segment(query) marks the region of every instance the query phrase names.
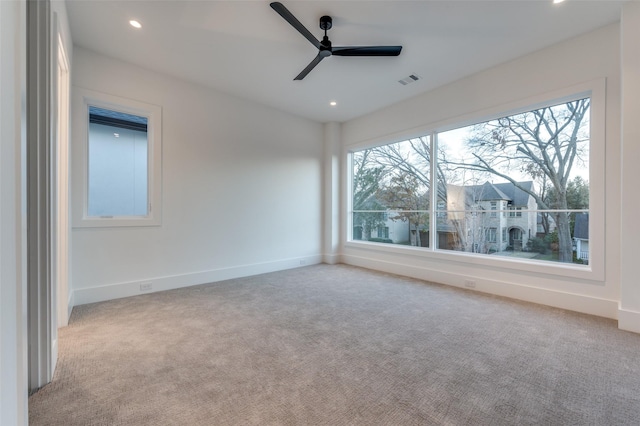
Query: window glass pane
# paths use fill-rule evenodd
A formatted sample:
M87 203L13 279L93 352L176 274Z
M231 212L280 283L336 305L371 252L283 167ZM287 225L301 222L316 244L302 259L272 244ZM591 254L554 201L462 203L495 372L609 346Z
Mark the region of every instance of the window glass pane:
M353 155L352 240L359 240L424 247L429 247L430 173L430 137L423 137L356 152Z
M146 216L148 212L148 157L147 118L89 106L88 174L88 216Z
M439 244L437 248L538 260L580 263L588 263L589 155L590 128L589 123L590 99L586 98L510 116L438 134L438 201L447 206L447 219L438 222L438 233L449 233L452 244ZM496 214L499 208L503 214Z

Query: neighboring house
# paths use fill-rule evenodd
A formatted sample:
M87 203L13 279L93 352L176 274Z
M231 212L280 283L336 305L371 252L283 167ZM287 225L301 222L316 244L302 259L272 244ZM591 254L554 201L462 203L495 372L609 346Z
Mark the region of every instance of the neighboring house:
M375 241L380 240L385 240L379 242L391 242L395 244L409 244L410 234L408 222L400 220L395 220L388 218L395 216L394 212L384 212L384 222L371 227L369 236L366 235L366 224L360 223L354 225L352 238L355 240L371 240Z
M537 207L535 200L527 191L534 191L533 181L517 182L518 186L511 183L495 183L486 182L481 185L460 186L447 185L446 213L441 213L438 218L439 248L484 253L500 252L508 249L521 250L525 247L529 239L535 237L537 217L535 211Z
M394 221L389 219L384 225L379 226L376 230L378 238L385 239L389 239L396 243L401 244L408 243L410 236L409 227L406 222L399 220Z
M573 238L575 247L576 257L582 260L587 264L589 260L589 213L576 213Z
M527 192L511 183L503 183L495 184L488 182L482 185L459 186L455 185L447 185L446 199L439 198L436 215L437 225L437 249L454 250L481 253L501 252L510 249L518 251L526 247L528 240L536 236L537 216L537 205L535 199ZM399 219L397 212L389 210L386 215L384 222L371 230L370 239L385 239L393 243L427 247L429 242L429 222L417 228L407 220ZM353 235L354 240L368 239L363 233L363 226L354 224ZM517 182L522 188L533 192L533 181Z

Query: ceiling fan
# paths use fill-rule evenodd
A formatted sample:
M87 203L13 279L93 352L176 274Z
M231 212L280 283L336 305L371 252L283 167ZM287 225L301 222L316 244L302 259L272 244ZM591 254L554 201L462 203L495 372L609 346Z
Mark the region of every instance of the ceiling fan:
M326 33L320 42L281 2L273 2L269 5L292 26L316 47L319 51L317 55L302 72L296 76L294 80L301 80L321 61L325 58L332 55L341 56L398 56L402 50L402 46L339 46L333 47L327 35L327 31L332 28L332 18L329 16L321 16L319 26Z

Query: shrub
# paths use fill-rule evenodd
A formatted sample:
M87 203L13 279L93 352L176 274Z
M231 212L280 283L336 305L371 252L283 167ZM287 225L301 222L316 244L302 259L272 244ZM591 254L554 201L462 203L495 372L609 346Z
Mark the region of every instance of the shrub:
M390 239L386 238L369 238L368 242L369 241L373 242L388 243L392 243L394 242Z
M544 239L542 238L535 237L528 240L527 245L527 246L531 252L532 251L537 252L541 254L545 254L546 253L548 249L548 245L546 241L546 236Z
M559 243L559 239L557 231L553 231L553 232L548 234L544 237L544 241L549 244L558 243Z

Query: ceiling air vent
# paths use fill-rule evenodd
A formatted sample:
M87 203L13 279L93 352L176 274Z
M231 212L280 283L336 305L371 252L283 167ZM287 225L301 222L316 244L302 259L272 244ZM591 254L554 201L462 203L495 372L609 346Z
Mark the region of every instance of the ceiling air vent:
M412 83L421 79L423 78L421 77L416 74L412 74L398 81L400 84L405 85Z

